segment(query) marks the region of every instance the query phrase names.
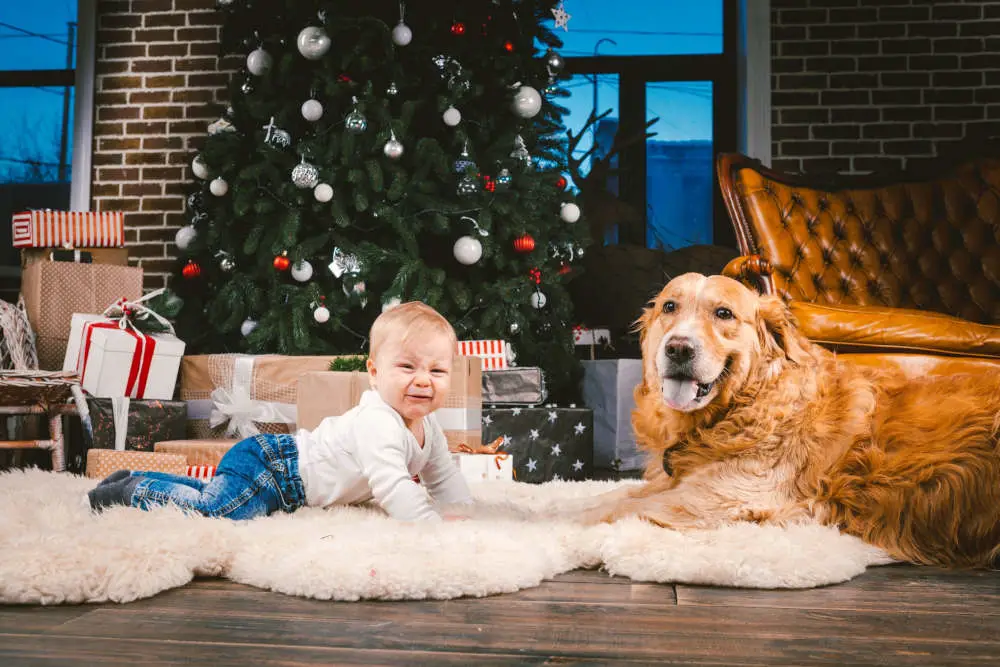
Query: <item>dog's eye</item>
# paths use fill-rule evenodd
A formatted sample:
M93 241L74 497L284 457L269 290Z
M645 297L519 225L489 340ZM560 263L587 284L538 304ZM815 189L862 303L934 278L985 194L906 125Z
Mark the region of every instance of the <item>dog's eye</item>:
M715 315L718 319L725 320L731 320L734 316L731 310L724 307L720 307L715 310Z
M676 303L673 301L666 301L663 305L662 309L664 313L671 313L675 312L676 308Z

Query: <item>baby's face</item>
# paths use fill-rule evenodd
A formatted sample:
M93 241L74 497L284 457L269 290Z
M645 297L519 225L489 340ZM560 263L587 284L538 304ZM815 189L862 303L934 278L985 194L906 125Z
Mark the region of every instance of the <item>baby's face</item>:
M432 335L409 343L404 347L397 341L391 340L384 342L375 359L369 359L368 368L372 383L383 400L401 415L408 427L443 406L450 388L452 364L455 352L454 342L446 336Z

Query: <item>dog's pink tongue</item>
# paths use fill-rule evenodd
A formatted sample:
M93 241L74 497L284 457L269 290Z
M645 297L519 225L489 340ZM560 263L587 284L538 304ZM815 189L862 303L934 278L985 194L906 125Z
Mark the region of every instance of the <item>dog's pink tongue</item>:
M666 379L663 384L663 392L665 400L671 408L678 409L682 409L688 406L695 399L698 389L698 384L693 380Z

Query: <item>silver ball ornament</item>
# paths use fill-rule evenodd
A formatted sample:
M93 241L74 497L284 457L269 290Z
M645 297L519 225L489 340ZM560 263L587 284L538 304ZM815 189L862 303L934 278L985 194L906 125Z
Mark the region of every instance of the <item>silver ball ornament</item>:
M482 245L480 241L471 236L462 236L454 243L453 252L456 260L465 265L473 265L481 259L483 252Z
M511 334L516 334L520 331L520 326L518 322L513 322L512 324L511 322L509 329Z
M544 293L540 291L536 291L531 295L530 300L531 306L536 309L544 308L547 302L547 298Z
M196 155L193 159L191 164L192 168L192 172L195 177L203 180L208 178L209 174L209 170L207 166L200 155Z
M476 195L480 190L480 185L478 179L470 175L467 174L460 179L456 190L458 195L462 197L466 197Z
M229 187L227 182L222 177L218 177L210 182L210 192L214 195L220 197L226 195Z
M331 314L328 308L324 306L319 306L313 311L313 315L315 322L322 324L328 322L330 318Z
M404 152L404 147L402 143L398 141L392 132L390 139L385 144L383 148L384 155L389 158L395 160L401 158Z
M459 110L454 107L448 107L443 114L443 120L445 124L451 127L455 127L461 122L462 116Z
M330 38L322 27L309 26L300 31L297 38L297 47L300 53L308 60L318 60L329 51L331 44Z
M393 81L388 84L386 91L386 94L393 97L399 94L399 90L397 84Z
M401 20L394 28L392 31L392 42L398 46L406 46L412 41L412 30Z
M246 61L247 69L252 75L260 76L266 73L273 66L273 57L264 49L259 47L248 55Z
M219 261L219 266L222 271L228 273L232 272L235 268L236 264L232 257L225 256Z
M312 277L314 272L311 263L305 260L303 260L293 265L290 271L291 277L298 282L308 282Z
M197 229L192 225L187 225L178 230L175 236L175 243L178 248L183 251L187 250L197 237Z
M254 87L252 82L248 78L241 86L241 90L245 95L249 95L254 91Z
M345 129L352 134L359 134L366 131L368 123L366 117L355 107L345 118Z
M559 74L565 67L565 59L557 52L551 49L547 51L546 58L546 64L551 74Z
M255 320L249 318L244 320L240 327L240 331L243 336L246 337L250 336L253 331L255 330L259 323Z
M560 218L567 223L574 223L579 220L581 213L580 208L574 203L570 202L566 202L561 205Z
M519 116L523 118L531 118L538 114L541 108L542 100L540 95L537 90L529 86L521 86L515 94L512 103L512 110Z
M291 173L291 179L294 185L302 189L315 188L319 182L319 171L317 167L303 160L302 162L294 167Z
M315 186L313 193L315 198L318 202L325 203L333 199L334 192L333 188L328 184L324 183L320 183Z
M324 110L323 105L318 100L310 99L304 102L301 107L301 113L305 120L312 122L318 121L323 116Z

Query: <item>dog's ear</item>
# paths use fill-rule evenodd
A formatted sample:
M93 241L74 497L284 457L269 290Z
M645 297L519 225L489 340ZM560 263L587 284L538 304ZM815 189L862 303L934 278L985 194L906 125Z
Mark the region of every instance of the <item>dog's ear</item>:
M802 364L813 359L812 349L813 345L798 330L792 314L788 307L778 296L761 296L759 303L759 314L758 331L765 354L770 357L784 357L796 364Z

